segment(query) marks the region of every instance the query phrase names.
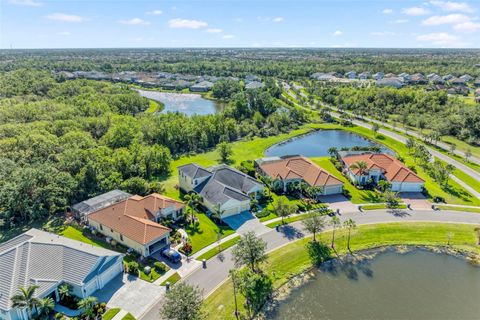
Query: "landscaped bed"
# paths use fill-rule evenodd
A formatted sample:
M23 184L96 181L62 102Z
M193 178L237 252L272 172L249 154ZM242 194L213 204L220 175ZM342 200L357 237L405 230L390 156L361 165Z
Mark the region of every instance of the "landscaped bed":
M164 274L171 269L163 263L152 258L148 258L143 260L139 259L138 254L133 253L125 255L124 260L126 268L125 268L128 272L132 262L138 264L137 268L138 270L137 272L131 271L136 275L140 277L140 279L150 282L153 282L159 278ZM150 272L148 273L145 272L145 267L150 267Z

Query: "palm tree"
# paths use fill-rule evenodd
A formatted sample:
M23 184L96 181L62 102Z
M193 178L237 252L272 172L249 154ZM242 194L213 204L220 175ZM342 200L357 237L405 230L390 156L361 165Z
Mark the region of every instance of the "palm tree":
M328 149L328 153L329 153L331 157L335 157L337 153L337 151L338 151L336 147L331 147Z
M28 314L28 318L32 320L32 314L33 310L37 307L39 300L34 297L35 293L39 286L34 285L27 288L23 287L19 287L20 293L15 295L11 299L13 308L17 308L21 309L26 308Z
M347 228L348 228L347 248L350 252L350 244L351 230L357 227L355 221L350 218L346 221L344 223L344 227Z
M476 234L477 238L477 244L480 245L480 227L475 227L474 230Z
M221 209L221 208L220 204L216 204L212 212L211 213L211 217L218 222L220 220L221 220L222 215L225 213L225 210Z
M38 316L43 319L43 318L47 318L49 314L53 311L55 307L55 303L53 299L50 297L45 297L47 298L40 299L39 298L37 307L38 311Z
M58 287L58 292L60 296L61 300L63 300L66 298L70 297L71 293L71 287L69 284L65 283Z
M357 161L350 166L351 169L356 170L357 170L357 174L361 176L365 175L368 171L368 166L367 162L360 160L362 161Z
M188 207L190 207L191 221L192 226L196 218L195 217L194 212L197 208L201 201L201 197L197 194L195 193L186 194L184 198L186 202Z
M81 299L78 303L78 308L83 309L83 313L86 317L86 319L93 319L94 317L94 308L98 301L99 300L95 297L89 296L89 297Z
M337 216L333 216L330 222L333 228L332 235L332 240L331 245L332 249L334 248L335 236L336 227L337 228L341 226L341 224L340 220Z

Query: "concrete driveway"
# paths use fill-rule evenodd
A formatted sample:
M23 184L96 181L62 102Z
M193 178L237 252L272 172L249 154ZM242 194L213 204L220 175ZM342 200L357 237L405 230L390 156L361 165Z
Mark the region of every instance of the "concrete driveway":
M242 212L242 213L225 218L222 220L226 223L239 234L244 234L250 231L254 231L258 235L270 231L270 228L265 226L250 212Z
M338 208L340 211L340 213L349 212L355 212L359 211L357 205L354 204L344 196L340 194L336 195L321 196L319 200L327 204L329 208L333 210L335 212Z
M422 193L415 193L412 192L408 193L400 193L401 198L404 203L409 204L412 210L432 210L431 208L431 204L425 197Z
M162 300L165 293L165 287L156 285L127 274L120 274L110 282L107 286L93 294L101 302L106 302L109 308L117 307L131 313L134 317L139 318L150 309L155 304L160 300Z

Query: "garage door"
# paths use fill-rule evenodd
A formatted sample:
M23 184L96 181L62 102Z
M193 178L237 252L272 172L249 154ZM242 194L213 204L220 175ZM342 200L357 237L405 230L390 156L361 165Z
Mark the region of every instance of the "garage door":
M118 262L110 268L102 273L100 277L101 277L101 282L103 287L109 283L112 279L123 271L122 264L123 262L120 258L119 262Z
M403 192L420 192L422 191L422 187L420 184L412 183L403 183L402 185L401 183L400 190L398 191Z
M330 186L326 187L324 191L324 195L325 195L342 194L342 185L337 185L339 186Z

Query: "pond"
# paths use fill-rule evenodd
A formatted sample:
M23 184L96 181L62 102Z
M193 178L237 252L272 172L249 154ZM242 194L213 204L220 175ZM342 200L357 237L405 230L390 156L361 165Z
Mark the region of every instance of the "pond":
M462 259L454 256L419 249L403 254L390 250L380 254L368 262L355 266L336 262L316 271L313 279L296 289L269 315L268 319L470 319L479 319L480 309L480 268L473 266Z
M359 135L343 130L319 130L284 141L269 148L265 152L265 156L277 156L294 155L296 154L308 157L315 157L328 156L328 148L335 147L339 150L344 147L351 148L356 146L365 147L370 147L375 146L380 147L382 152L394 154L390 149L386 148L382 145L366 139Z
M213 114L223 110L223 104L203 98L200 94L189 94L165 92L142 90L137 90L141 96L163 103L164 107L161 113L174 112L182 112L189 116L196 114L201 115Z

